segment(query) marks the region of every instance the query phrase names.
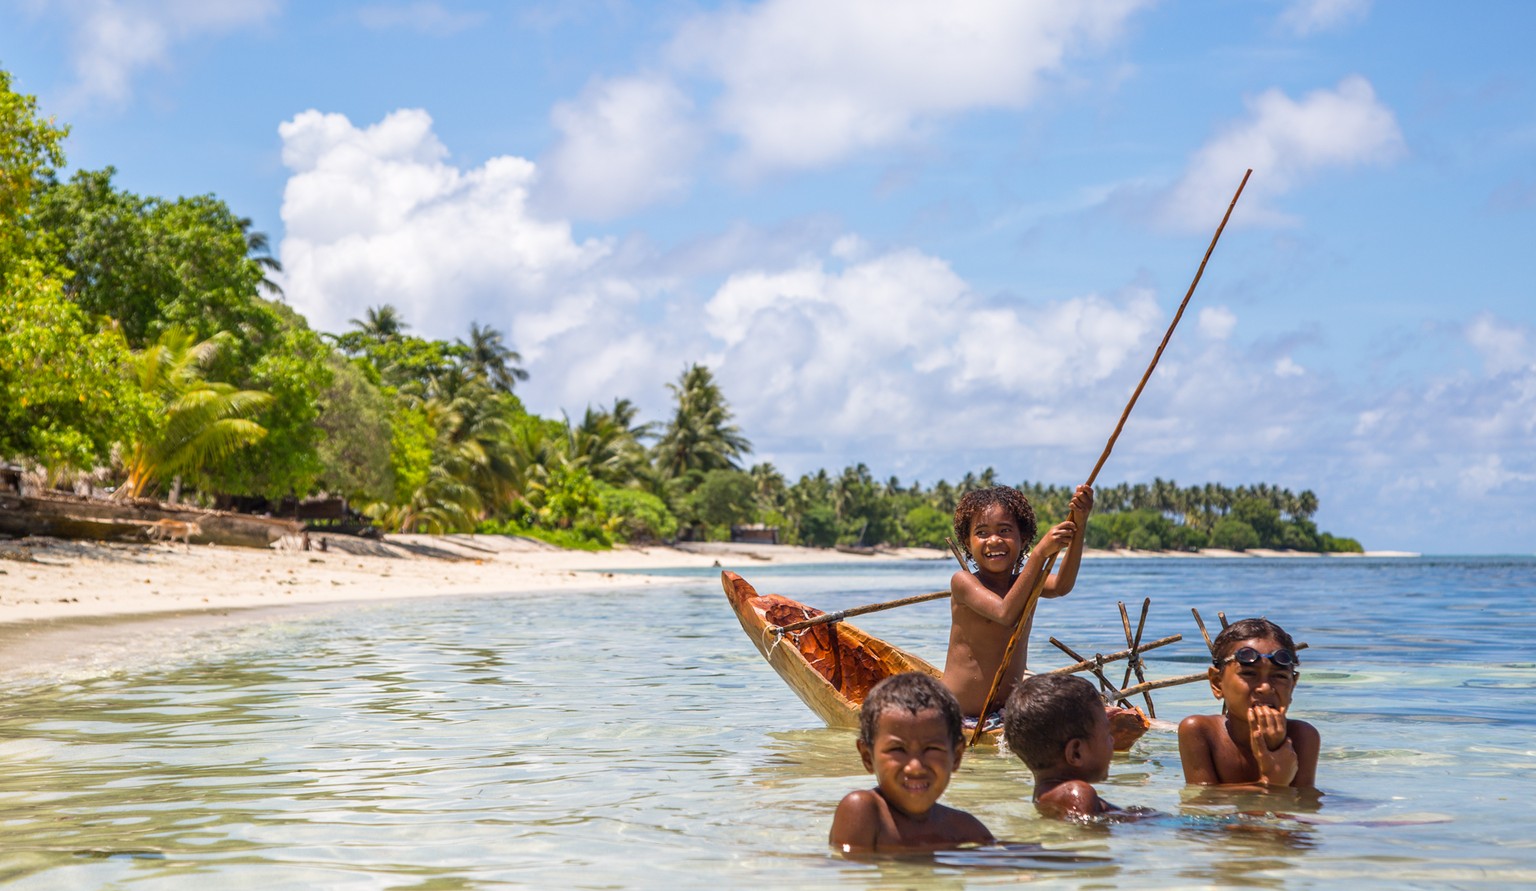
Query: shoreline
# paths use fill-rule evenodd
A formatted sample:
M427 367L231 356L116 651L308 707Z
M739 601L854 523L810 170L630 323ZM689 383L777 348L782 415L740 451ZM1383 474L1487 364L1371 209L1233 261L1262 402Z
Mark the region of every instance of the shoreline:
M615 548L608 551L572 551L522 537L469 535L389 535L378 541L339 535L312 535L313 551L154 543L113 543L33 537L0 541L0 626L92 618L129 617L388 600L427 596L633 589L670 581L669 577L646 572L690 568L723 568L748 573L757 565L847 564L868 561L953 559L946 551L922 548L884 549L868 554L784 545L714 542ZM1388 551L1335 555L1272 551L1149 552L1089 550L1084 559L1413 557L1418 554Z

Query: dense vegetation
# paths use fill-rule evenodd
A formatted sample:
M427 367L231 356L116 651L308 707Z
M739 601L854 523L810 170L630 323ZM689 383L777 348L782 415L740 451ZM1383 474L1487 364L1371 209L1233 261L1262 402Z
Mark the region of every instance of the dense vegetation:
M477 323L453 342L420 338L392 306L376 306L340 335L316 332L283 302L266 238L214 196L168 199L135 195L114 185L112 168L58 178L64 129L39 116L34 98L12 92L8 73L0 71L0 457L21 464L59 486L93 482L124 497L160 496L209 504L254 496L275 501L324 493L345 498L386 529L425 532L471 531L530 534L570 546L603 547L617 541L726 537L733 525L766 524L787 543L943 546L955 500L969 488L997 484L992 470L928 487L875 478L862 463L832 475L822 470L791 483L770 464L746 465L752 448L707 367L689 365L673 385L674 410L664 421L643 421L627 399L557 420L529 414L513 391L528 376L500 331ZM1359 550L1358 543L1317 532L1315 495L1265 487L1183 487L1160 481L1100 489L1088 541L1095 547ZM1043 525L1065 516L1069 488L1025 484Z

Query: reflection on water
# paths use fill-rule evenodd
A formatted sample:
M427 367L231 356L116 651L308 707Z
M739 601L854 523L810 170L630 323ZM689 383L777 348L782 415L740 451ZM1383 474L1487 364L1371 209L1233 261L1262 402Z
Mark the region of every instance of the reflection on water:
M1114 599L1154 597L1148 634L1190 637L1149 659L1152 677L1182 674L1202 659L1188 610L1266 613L1311 643L1295 709L1323 732L1322 801L1183 789L1174 736L1155 731L1117 760L1101 792L1119 805L1153 807L1163 815L1131 823L1080 825L1038 819L1027 770L996 748L969 753L945 800L978 815L1007 845L915 857L844 860L825 848L832 808L848 790L868 786L849 732L822 728L744 639L711 575L661 591L406 602L147 634L128 624L71 672L9 671L1 676L0 739L0 880L8 888L263 888L736 887L761 884L826 887L968 887L1011 883L1296 886L1528 883L1536 879L1536 857L1523 828L1536 767L1529 663L1482 661L1485 649L1514 623L1531 628L1533 562L1463 562L1099 561L1085 567L1078 594L1041 606L1034 660L1048 668L1055 654L1038 650L1047 633L1099 647L1121 635ZM796 569L758 582L833 609L943 586L945 565ZM941 658L946 608L927 604L871 617L866 627L931 659ZM1158 693L1159 716L1172 719L1215 705L1195 684ZM1360 616L1337 614L1340 591L1356 613L1391 612L1390 639L1361 635ZM1444 609L1460 596L1487 609Z

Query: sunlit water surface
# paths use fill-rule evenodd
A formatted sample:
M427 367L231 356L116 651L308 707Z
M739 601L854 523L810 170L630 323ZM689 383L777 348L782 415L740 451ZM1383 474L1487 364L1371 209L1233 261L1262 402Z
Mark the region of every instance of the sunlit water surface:
M825 833L841 795L867 785L849 733L825 729L763 662L730 613L713 572L675 573L674 582L630 593L534 595L404 601L211 625L113 625L113 637L47 666L0 666L0 882L16 888L560 888L953 887L1005 885L1194 887L1501 886L1536 883L1536 835L1529 821L1536 787L1535 559L1418 559L1382 560L1098 560L1087 563L1073 595L1040 607L1031 664L1045 669L1068 661L1045 642L1052 634L1081 652L1110 652L1125 646L1116 600L1126 600L1134 623L1144 596L1153 600L1146 637L1183 633L1186 639L1149 656L1152 678L1200 671L1205 653L1189 608L1207 617L1267 614L1308 644L1294 711L1322 731L1321 805L1275 796L1194 795L1183 787L1173 733L1154 731L1115 763L1100 791L1116 804L1154 807L1166 816L1134 824L1079 826L1038 819L1022 764L991 749L970 754L945 801L977 814L1008 847L856 862L828 852ZM917 562L805 567L734 566L760 586L834 609L945 587L949 565ZM949 608L942 601L864 617L863 627L941 663ZM1155 695L1160 719L1215 710L1207 688L1192 684Z

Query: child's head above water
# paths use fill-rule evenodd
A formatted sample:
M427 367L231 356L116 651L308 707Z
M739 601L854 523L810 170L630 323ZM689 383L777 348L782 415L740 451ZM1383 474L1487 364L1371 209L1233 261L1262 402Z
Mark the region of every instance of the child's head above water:
M936 678L917 672L908 672L884 679L875 685L862 703L860 715L860 741L866 746L873 746L878 732L881 718L888 712L898 711L917 716L928 711L936 712L946 728L952 745L959 746L963 740L962 718L959 705L953 694Z
M1002 508L1005 516L1015 524L1023 548L1028 548L1034 541L1037 529L1037 524L1033 509L1022 493L1012 487L996 486L970 491L964 494L957 504L953 520L953 527L961 547L973 556L970 535L977 516L987 508L997 506Z
M1268 652L1260 654L1278 667L1295 667L1300 664L1295 645L1291 636L1276 624L1264 618L1248 618L1234 622L1220 632L1212 644L1213 661L1218 668L1235 661L1245 664L1242 659L1233 659L1248 641L1273 641L1287 655L1279 657L1278 663Z
M1023 679L1010 695L1004 711L1004 734L1009 747L1036 776L1047 773L1093 782L1105 779L1113 752L1113 741L1102 699L1091 683L1081 678L1069 675L1037 675Z

